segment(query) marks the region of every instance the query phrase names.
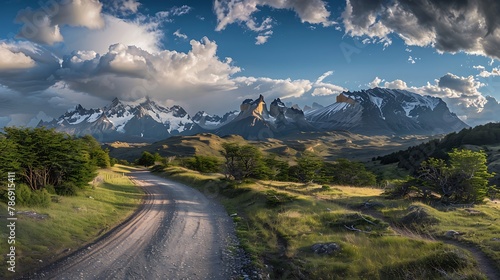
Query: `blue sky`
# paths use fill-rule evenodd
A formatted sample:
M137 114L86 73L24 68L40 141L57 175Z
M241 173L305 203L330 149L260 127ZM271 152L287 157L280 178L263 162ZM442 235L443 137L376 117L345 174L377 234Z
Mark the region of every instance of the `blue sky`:
M85 107L102 107L116 97L127 100L149 96L165 105L181 104L192 115L199 110L220 114L238 107L242 100L263 94L269 103L275 98L304 106L316 102L326 105L333 103L337 95L344 90L359 90L377 86L410 90L421 94L442 97L463 120L472 125L499 120L500 76L498 59L500 55L500 32L496 16L500 11L500 5L494 1L468 0L450 6L448 1L428 1L424 3L401 0L343 0L339 1L249 0L186 1L176 0L153 1L149 0L51 0L47 1L7 0L0 14L0 79L0 126L26 124L35 117L57 117L69 108L81 103Z

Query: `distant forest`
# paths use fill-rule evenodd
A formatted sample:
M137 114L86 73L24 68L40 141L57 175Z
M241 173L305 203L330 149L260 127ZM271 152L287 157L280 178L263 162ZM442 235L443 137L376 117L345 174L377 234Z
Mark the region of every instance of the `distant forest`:
M415 146L410 147L406 150L395 152L388 155L376 158L376 159L381 161L382 164L398 163L398 167L406 169L413 173L419 170L421 163L431 157L446 160L448 159L448 152L455 148L459 148L465 145L470 145L483 146L487 145L500 144L500 123L490 123L483 125L477 126L473 128L468 128L464 129L459 132L450 133L441 139L437 139Z

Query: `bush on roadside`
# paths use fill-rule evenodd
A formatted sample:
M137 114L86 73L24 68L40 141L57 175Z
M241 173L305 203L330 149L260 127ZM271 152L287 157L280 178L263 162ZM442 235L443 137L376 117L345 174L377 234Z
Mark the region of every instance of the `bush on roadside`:
M16 191L16 200L17 204L21 206L42 207L49 207L51 200L50 194L44 189L35 191L31 191L27 185L23 184L18 184Z

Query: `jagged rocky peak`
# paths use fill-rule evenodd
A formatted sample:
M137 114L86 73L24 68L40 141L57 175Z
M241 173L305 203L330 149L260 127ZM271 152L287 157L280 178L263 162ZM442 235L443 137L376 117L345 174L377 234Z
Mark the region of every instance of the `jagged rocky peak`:
M79 104L74 107L66 111L68 112L65 113L69 114L73 114L72 113L85 111L85 108L80 104Z
M174 116L179 117L183 117L188 116L188 118L190 118L185 110L185 109L178 105L175 105L171 107L171 111L172 110Z
M231 111L226 113L221 117L218 115L211 115L207 113L204 111L200 111L195 114L192 118L193 121L202 127L211 130L215 129L222 126L223 125L232 120L239 114L239 111L235 110L236 111Z
M120 99L119 101L118 97L115 97L112 101L110 105L110 107L114 107L118 105L120 103Z
M298 116L300 117L304 117L304 113L300 108L296 107L292 107L287 109L285 115L290 118L294 118Z
M240 118L249 117L247 116L253 115L254 117L261 118L268 118L269 116L269 111L267 110L267 106L263 95L260 95L258 99L254 100L252 99L248 99L244 100L240 106Z
M240 111L245 111L249 110L249 109L251 106L253 102L253 99L248 99L244 100L240 106Z
M285 105L280 99L281 98L274 99L270 106L269 112L271 116L276 118L277 117L280 115L284 115L285 114L287 109Z

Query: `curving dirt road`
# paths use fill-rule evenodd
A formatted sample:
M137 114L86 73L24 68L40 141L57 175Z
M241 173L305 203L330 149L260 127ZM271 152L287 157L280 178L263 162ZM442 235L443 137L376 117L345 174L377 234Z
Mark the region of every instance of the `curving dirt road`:
M130 220L96 243L30 277L32 279L178 279L231 279L236 268L234 258L229 250L235 245L234 226L223 207L215 203L198 191L178 183L152 175L147 170L131 173L131 177L147 194L144 205Z

